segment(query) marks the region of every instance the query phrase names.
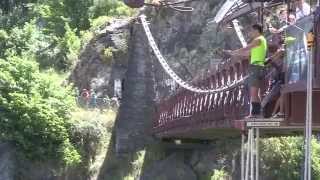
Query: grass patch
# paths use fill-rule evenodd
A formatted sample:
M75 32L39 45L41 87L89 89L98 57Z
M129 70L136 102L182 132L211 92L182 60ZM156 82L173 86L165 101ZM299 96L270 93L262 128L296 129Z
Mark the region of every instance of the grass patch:
M82 161L81 166L83 172L86 172L86 177L92 177L97 176L105 158L109 145L117 112L118 111L113 110L109 110L102 112L95 110L85 110L80 108L72 113L72 117L71 132L72 141L76 146L82 157Z

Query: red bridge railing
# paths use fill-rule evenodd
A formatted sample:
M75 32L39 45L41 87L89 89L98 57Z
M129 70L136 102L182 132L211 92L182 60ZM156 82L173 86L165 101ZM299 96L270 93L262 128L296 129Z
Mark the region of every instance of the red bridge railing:
M249 100L246 86L245 85L245 81L241 81L241 82L223 91L215 93L205 94L194 93L190 91L183 89L178 90L174 95L160 102L157 107L157 113L155 119L154 129L155 133L160 132L172 131L172 130L181 132L183 131L187 131L194 128L201 128L202 126L209 127L220 127L231 128L232 124L232 120L241 119L249 112ZM212 89L224 87L246 76L248 68L248 60L231 61L229 60L220 66L216 73L211 74L209 77L196 81L194 85L204 88Z

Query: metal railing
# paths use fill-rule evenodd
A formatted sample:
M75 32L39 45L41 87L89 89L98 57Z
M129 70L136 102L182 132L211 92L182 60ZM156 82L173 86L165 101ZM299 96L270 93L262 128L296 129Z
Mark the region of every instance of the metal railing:
M155 133L159 132L170 131L170 129L184 129L195 128L204 124L212 123L211 125L216 123L216 126L222 126L226 125L222 121L226 119L234 120L243 118L249 112L249 104L248 89L246 85L246 79L242 78L247 76L248 68L248 60L241 60L239 61L231 61L223 66L215 73L210 76L195 83L199 87L204 87L212 89L225 89L217 92L203 94L189 91L185 89L183 89L167 99L160 102L157 107L157 114L155 120L154 127ZM233 86L228 86L228 85L238 81L240 79L245 79L241 81Z

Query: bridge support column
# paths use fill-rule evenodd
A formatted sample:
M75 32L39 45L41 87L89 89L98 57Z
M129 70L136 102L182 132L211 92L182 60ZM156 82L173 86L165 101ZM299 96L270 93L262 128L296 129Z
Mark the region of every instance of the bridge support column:
M255 141L256 145L255 145L256 161L256 173L255 171L256 175L256 180L259 180L259 166L260 162L259 159L260 161L259 157L260 159L259 155L260 155L259 151L259 147L260 133L260 129L258 128L256 128L256 137Z
M247 153L246 162L245 173L246 171L245 176L245 180L248 180L249 178L249 169L250 165L249 167L250 155L251 139L251 132L253 131L249 130L248 130L247 145L247 149L246 147Z
M153 139L149 132L152 128L152 122L154 110L153 108L154 104L154 83L152 67L151 55L149 51L149 47L147 43L147 39L140 24L132 24L130 43L128 69L126 73L126 79L124 83L125 89L123 93L123 99L118 114L115 126L115 146L117 154L122 154L134 152L145 148L149 144L153 142Z
M242 133L242 137L241 142L242 140L241 145L241 180L245 180L245 141L246 137L244 133Z
M244 160L244 141L245 137L242 137L242 148L241 153L242 151L241 158L241 179L248 180L259 180L259 140L260 132L259 128L251 128L248 130L247 145L246 160ZM244 174L245 171L245 176ZM245 167L244 166L245 163Z

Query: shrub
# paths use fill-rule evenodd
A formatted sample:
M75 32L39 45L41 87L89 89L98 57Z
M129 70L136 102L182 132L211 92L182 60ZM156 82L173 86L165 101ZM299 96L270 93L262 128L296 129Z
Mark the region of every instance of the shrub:
M111 19L112 21L112 17L108 16L101 16L95 19L92 19L90 22L91 26L91 30L98 30L101 26L106 25Z
M222 169L220 170L214 170L213 174L211 178L211 180L222 180L226 179L228 175L227 172Z
M75 30L72 30L68 24L67 22L65 25L65 29L66 31L63 37L58 39L58 46L59 52L56 57L58 59L55 65L56 68L65 71L71 69L71 68L74 64L74 63L78 56L79 51L81 47L81 41L79 37L76 34Z
M103 61L108 64L110 64L112 62L113 58L113 54L114 48L112 47L107 47L109 48L105 48L103 52Z
M71 141L74 143L82 157L82 161L79 167L86 169L87 175L89 175L100 170L100 166L102 165L105 156L109 147L113 130L114 123L117 112L109 110L103 113L98 111L92 110L85 110L80 108L72 112L71 131L70 130L71 137Z
M75 164L80 162L80 157L74 146L70 142L69 135L70 121L70 111L74 105L74 100L71 94L71 88L62 88L50 75L39 72L37 63L27 58L20 58L15 56L4 59L0 59L0 130L0 139L13 142L19 151L23 153L27 158L35 160L44 160L51 159L56 160L68 166Z
M272 179L282 179L299 180L301 175L301 169L303 165L304 153L303 147L304 141L302 137L281 137L279 138L270 138L262 140L261 146L261 153L263 165L262 166L263 173L267 178ZM312 173L313 179L320 179L320 145L314 138L312 141Z
M91 18L97 18L97 17L106 15L107 16L115 16L113 17L120 16L132 16L136 11L131 8L130 8L123 3L122 1L112 0L101 0L103 1L97 0L99 1L92 3L94 4L90 7L91 13Z
M59 37L52 35L48 35L46 34L38 28L35 21L27 23L21 28L16 27L12 29L8 35L1 33L6 40L5 43L0 43L0 46L4 48L0 49L0 54L3 59L9 56L31 56L39 63L41 68L49 68L54 67L55 69L65 71L70 69L74 63L77 58L81 45L81 40L76 34L75 30L72 30L67 22L64 27L65 31L64 36Z

